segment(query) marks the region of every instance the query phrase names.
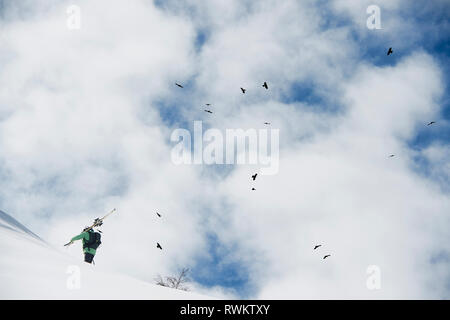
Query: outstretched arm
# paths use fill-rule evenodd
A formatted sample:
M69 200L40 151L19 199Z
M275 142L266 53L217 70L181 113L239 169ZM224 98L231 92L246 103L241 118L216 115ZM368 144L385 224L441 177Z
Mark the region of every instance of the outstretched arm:
M82 239L86 237L86 232L82 232L82 233L72 238L69 243L65 244L65 246L67 246L73 243L74 241Z
M85 235L85 232L82 232L82 233L72 238L70 242L72 242L78 240L83 239Z

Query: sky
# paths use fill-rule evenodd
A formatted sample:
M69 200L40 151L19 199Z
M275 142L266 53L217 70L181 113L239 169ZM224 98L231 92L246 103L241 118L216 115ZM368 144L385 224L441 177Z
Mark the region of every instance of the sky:
M242 299L448 299L450 295L450 162L450 66L450 4L446 1L366 0L298 1L219 1L103 1L2 0L0 10L0 210L7 212L41 237L56 246L65 243L95 218L117 207L117 214L110 217L102 228L104 241L95 263L151 283L157 274L172 274L187 266L191 271L192 287L203 294ZM204 129L279 129L279 171L273 175L259 175L254 182L250 176L261 169L259 165L175 164L170 156L175 144L169 137L179 127L193 132L194 121L202 121ZM367 28L368 6L379 6L381 29ZM371 266L377 266L380 286L375 289L368 288ZM73 28L73 4L79 9L79 28ZM266 90L260 85L266 80L270 88ZM208 102L213 113L204 113ZM156 241L164 250L156 250ZM391 46L394 54L386 55Z

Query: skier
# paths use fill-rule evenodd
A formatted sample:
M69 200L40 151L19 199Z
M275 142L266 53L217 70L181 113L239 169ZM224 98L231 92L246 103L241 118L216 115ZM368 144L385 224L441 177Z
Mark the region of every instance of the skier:
M100 238L100 233L96 232L90 227L85 227L82 232L78 235L72 238L68 245L73 243L74 241L83 239L82 240L83 244L83 251L85 256L84 261L91 264L96 253L96 250L101 243Z

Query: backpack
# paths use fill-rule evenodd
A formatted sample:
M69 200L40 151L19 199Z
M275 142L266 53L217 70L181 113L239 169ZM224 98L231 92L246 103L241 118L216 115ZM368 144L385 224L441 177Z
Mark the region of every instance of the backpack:
M87 247L95 250L100 246L101 242L101 234L97 232L89 232L89 240L85 241L83 245L83 249Z

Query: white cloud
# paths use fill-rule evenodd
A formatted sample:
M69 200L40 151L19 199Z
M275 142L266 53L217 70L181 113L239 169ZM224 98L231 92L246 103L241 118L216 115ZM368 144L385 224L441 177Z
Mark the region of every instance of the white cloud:
M448 237L446 213L450 204L446 195L440 193L437 187L416 175L412 169L412 152L407 149L407 141L413 134L415 126L424 125L424 118L438 111L436 100L442 92L439 72L429 55L417 54L407 58L395 67L379 68L363 66L345 86L347 106L345 116L339 119L340 125L328 134L316 133L316 138L292 148L287 147L281 153L279 176L261 178L257 183L257 194L251 194L245 184L246 170L236 170L230 179L223 183L222 188L235 210L231 211L229 232L222 232L223 237L231 240L238 236L243 251L262 252L260 260L256 255L255 261L246 261L253 270L252 274L261 284L260 298L409 298L442 297L449 274L436 273L430 261L438 252L449 250L444 241ZM380 266L382 273L382 290L373 293L366 288L366 268L373 264ZM439 281L444 284L440 289L429 290L428 286ZM324 245L317 251L311 250L316 243ZM333 255L328 260L322 261L323 254ZM396 154L396 158L387 158L390 153ZM323 121L336 121L333 116Z

